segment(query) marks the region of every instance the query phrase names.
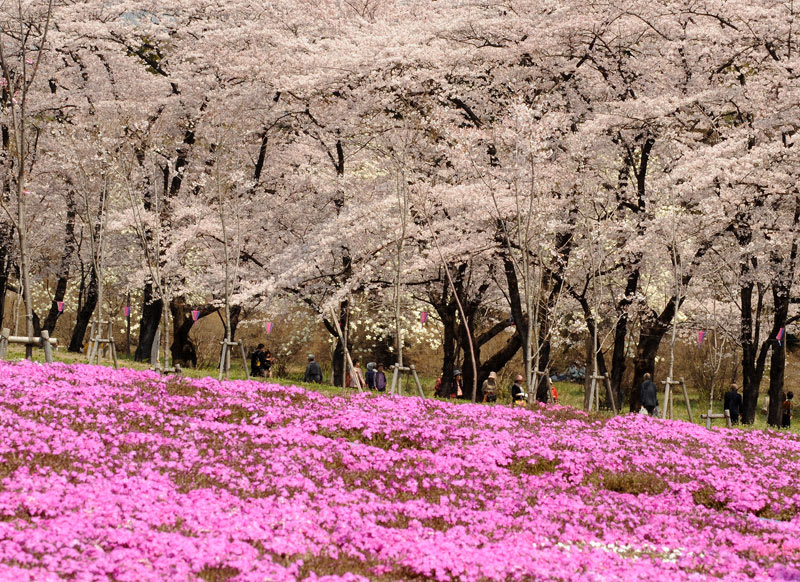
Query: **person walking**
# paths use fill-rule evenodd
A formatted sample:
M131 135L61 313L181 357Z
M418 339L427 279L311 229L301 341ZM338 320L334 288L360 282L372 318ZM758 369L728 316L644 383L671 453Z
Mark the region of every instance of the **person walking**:
M264 344L260 343L251 355L251 376L256 377L266 377L266 355L264 349Z
M482 385L483 402L488 403L493 403L497 401L497 385L496 381L497 377L496 372L492 371Z
M375 389L380 392L385 392L386 388L387 382L386 376L384 370L384 365L381 363L379 363L375 372L375 380L374 378L375 385Z
M730 389L725 393L723 401L723 409L729 411L730 417L732 424L739 424L739 420L742 403L742 395L737 392L738 388L736 384L731 384Z
M657 391L657 387L652 380L651 374L646 373L640 388L640 402L650 416L655 416L658 404Z
M366 371L365 378L366 385L369 390L375 390L375 377L376 373L375 368L376 364L372 362L368 362L366 367Z
M514 383L511 388L512 407L517 403L522 403L525 399L525 393L522 386L524 379L522 375L517 375Z
M322 371L320 365L315 360L315 356L309 352L308 357L308 364L303 378L304 382L315 383L322 383Z
M789 428L791 423L793 404L793 392L789 391L786 395L786 397L781 406L782 417L781 424L782 428Z

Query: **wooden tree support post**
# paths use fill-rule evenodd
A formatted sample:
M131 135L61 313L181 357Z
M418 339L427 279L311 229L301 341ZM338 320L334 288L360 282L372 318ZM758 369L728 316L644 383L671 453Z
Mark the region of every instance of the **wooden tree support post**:
M662 382L665 386L662 414L662 419L674 419L674 396L672 386L677 385L681 385L684 398L690 422L694 423L693 415L687 389L683 378L682 377L678 380L674 380L669 378Z
M607 397L614 415L618 415L618 409L608 375L593 375L590 376L591 381L589 398L588 411L599 411L600 407L600 401L599 396L600 388L597 382L602 381L607 393Z
M173 375L182 376L182 368L178 363L173 367L163 368L162 369L160 365L156 365L153 369L157 372L162 375Z
M415 382L420 397L425 398L424 392L419 379L414 365L413 364L407 367L395 364L392 366L393 372L392 381L389 394L395 395L393 394L402 395L401 377L402 373L406 373L410 372Z
M48 330L42 330L41 333L41 344L40 344L44 351L45 355L45 361L48 363L53 363L53 352Z
M245 349L241 340L235 342L224 340L220 342L221 350L218 380L221 381L224 375L225 379L229 379L230 362L231 358L231 352L234 347L238 346L244 369L247 380L250 380L250 376L246 358Z
M0 337L0 359L6 359L8 349L10 332L10 328L3 328Z
M701 414L700 417L706 420L706 428L710 430L712 427L712 419L720 419L724 418L726 423L726 428L732 428L732 423L729 410L725 409L723 414L713 414L711 409L709 409L707 414Z
M44 351L46 363L53 363L53 346L57 347L58 341L56 338L50 338L48 330L42 330L40 337L17 336L11 336L9 328L3 328L0 334L0 359L5 359L8 354L8 348L9 344L17 344L26 346L26 353L28 348L38 347Z
M89 364L100 363L100 352L103 351L103 357L106 357L107 350L110 350L113 363L115 370L119 367L115 343L113 335L113 325L111 321L101 321L97 322L93 321L90 327Z

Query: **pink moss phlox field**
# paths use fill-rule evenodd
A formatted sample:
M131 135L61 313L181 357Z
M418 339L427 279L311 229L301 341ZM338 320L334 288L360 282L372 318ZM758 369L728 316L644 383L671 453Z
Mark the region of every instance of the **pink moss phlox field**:
M800 439L788 434L716 429L628 414L605 422L557 405L526 411L503 406L459 405L411 398L364 395L330 397L298 388L253 382L163 379L154 373L78 365L43 365L0 362L0 580L145 582L150 581L250 581L487 580L800 580Z

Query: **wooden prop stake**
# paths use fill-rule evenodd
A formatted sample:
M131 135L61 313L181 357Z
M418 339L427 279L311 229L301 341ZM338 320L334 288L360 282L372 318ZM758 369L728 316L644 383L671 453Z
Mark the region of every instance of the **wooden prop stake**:
M419 379L414 365L406 366L402 366L398 363L392 366L393 370L392 383L391 382L390 394L395 394L400 395L402 391L401 373L411 373L418 391L419 396L423 398L425 397L424 392Z
M0 334L0 359L5 359L7 356L9 344L25 345L27 350L36 347L42 349L45 355L45 361L48 363L53 363L53 346L57 347L58 341L56 338L50 338L48 330L42 330L40 337L18 336L11 336L9 328L3 328Z
M706 420L706 428L710 430L712 427L712 419L720 419L724 418L726 423L726 428L732 428L732 423L729 409L725 409L723 414L713 414L711 409L709 409L707 414L701 414L700 417Z
M110 351L115 370L119 367L115 342L113 335L113 324L109 321L101 321L97 322L93 321L90 327L89 364L100 363L100 353L102 348L103 353L103 357L107 357L107 352Z
M681 377L679 380L675 380L668 378L661 383L665 385L664 392L664 398L663 402L664 406L662 410L662 419L674 419L674 392L672 387L675 385L681 385L682 391L690 422L694 423L693 415L687 389L685 383L684 378Z

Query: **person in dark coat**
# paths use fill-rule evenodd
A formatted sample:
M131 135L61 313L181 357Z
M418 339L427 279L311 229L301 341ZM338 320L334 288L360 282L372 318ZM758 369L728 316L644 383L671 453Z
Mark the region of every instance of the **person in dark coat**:
M375 368L375 363L369 362L366 366L366 370L365 379L368 390L375 390L375 377L376 373Z
M322 383L322 373L320 365L316 362L313 354L308 354L308 364L305 372L304 379L305 382L316 383Z
M742 403L742 395L738 393L738 389L736 384L731 384L730 390L725 393L723 403L723 408L729 411L732 424L738 424L739 420Z
M385 392L387 384L386 376L384 370L384 365L381 363L379 363L375 372L374 381L375 389L380 392Z
M655 416L655 410L658 405L657 390L657 385L653 382L650 374L646 373L644 376L644 380L640 387L640 401L642 405L646 410L650 416Z
M524 402L525 398L525 394L522 385L524 379L522 375L517 375L514 383L511 388L512 407L516 403L520 403Z
M267 370L267 362L264 343L258 345L255 351L251 355L251 376L256 377L262 377L266 376Z
M789 428L791 423L793 404L793 392L789 391L785 396L781 406L781 418L782 416L781 425L784 428Z

